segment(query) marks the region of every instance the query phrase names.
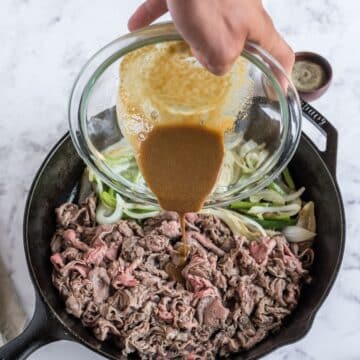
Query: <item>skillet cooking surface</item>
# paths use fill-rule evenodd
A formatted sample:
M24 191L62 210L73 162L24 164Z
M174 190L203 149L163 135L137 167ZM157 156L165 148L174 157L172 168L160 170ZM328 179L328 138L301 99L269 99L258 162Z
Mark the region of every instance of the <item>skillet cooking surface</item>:
M342 255L344 243L344 223L342 203L337 186L320 155L307 137L303 135L295 157L291 162L290 167L297 185L306 187L306 198L314 200L315 204L318 228L318 235L314 243L315 261L312 270L313 280L312 284L304 287L299 304L286 323L276 334L270 336L249 351L233 357L235 359L252 359L257 358L280 346L297 340L304 336L310 328L315 314L327 295L338 271ZM74 198L78 189L78 183L85 165L77 154L67 134L53 150L39 173L28 200L28 207L25 218L24 229L25 233L24 244L30 270L35 284L42 300L46 302L50 309L68 333L78 341L107 357L115 359L120 356L120 351L110 343L101 343L97 341L90 331L82 326L79 320L69 315L65 312L63 301L51 281L50 240L55 228L54 209L61 204Z

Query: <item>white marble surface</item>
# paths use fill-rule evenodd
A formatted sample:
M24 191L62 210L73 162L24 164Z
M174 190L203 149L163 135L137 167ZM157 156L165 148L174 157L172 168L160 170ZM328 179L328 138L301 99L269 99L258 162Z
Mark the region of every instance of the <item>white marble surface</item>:
M67 103L71 87L76 76L84 62L100 47L126 31L126 20L139 1L121 0L52 0L1 0L0 7L0 212L0 252L17 287L29 315L33 312L34 293L26 268L22 244L22 217L26 196L35 172L51 147L67 129ZM340 136L339 143L338 176L345 204L347 219L347 243L343 265L333 290L318 314L313 327L305 339L295 344L282 348L265 358L270 360L303 359L360 359L360 170L360 118L360 20L360 2L356 0L301 0L273 1L267 0L266 4L278 28L295 50L314 50L324 55L330 60L334 70L334 81L328 93L314 104L337 128ZM44 347L30 356L30 360L61 359L101 359L96 355L78 344L67 342L58 342Z

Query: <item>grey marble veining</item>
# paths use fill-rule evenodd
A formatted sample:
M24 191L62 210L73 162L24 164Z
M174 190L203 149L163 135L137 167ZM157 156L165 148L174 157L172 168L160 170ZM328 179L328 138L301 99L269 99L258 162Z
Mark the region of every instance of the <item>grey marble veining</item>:
M34 298L33 289L26 268L22 244L22 216L27 193L37 169L50 148L67 129L67 102L73 82L82 65L96 50L119 35L125 33L127 18L140 1L120 0L71 0L54 1L40 0L0 0L0 115L0 251L9 272L14 280L29 315L33 312ZM360 2L353 0L301 0L274 1L266 0L266 5L273 18L275 25L295 50L313 50L326 56L333 66L334 76L332 85L324 97L313 104L332 122L339 132L338 177L344 200L347 220L347 243L343 265L337 281L330 295L319 312L311 330L305 338L295 344L281 348L265 358L270 360L359 359L360 319L360 108L360 22L358 18L360 11ZM31 360L58 359L98 359L102 358L77 344L66 342L58 342L45 347L30 356Z

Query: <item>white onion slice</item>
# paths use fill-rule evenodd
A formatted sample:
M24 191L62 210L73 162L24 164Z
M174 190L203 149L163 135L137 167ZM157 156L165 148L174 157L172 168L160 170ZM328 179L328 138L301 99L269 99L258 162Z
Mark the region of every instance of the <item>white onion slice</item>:
M142 220L147 218L154 217L160 214L160 210L154 211L142 213L138 213L132 212L132 211L127 209L123 209L123 212L128 216L133 219Z
M266 236L266 233L262 226L255 221L247 217L233 211L221 208L202 209L200 213L207 215L213 215L219 218L228 225L232 232L236 235L242 235L250 239L257 239L262 236Z
M250 208L248 212L255 215L261 216L266 213L268 214L271 213L277 213L292 216L296 214L300 211L301 207L301 205L297 204L288 204L290 205L278 206L270 207L258 206L254 206Z
M251 196L250 197L250 201L256 203L260 202L262 200L275 203L277 204L284 205L285 203L284 197L275 191L268 189L264 189L266 190L262 190Z
M302 195L305 190L305 187L301 187L300 189L295 192L285 196L284 197L285 202L289 202L294 200L298 198Z
M97 223L102 224L112 224L118 222L121 218L122 217L124 201L119 194L116 194L116 206L113 212L109 211L109 208L108 208L100 202L101 203L97 206L96 215L96 219Z
M300 242L312 240L316 235L317 234L301 227L297 226L289 226L284 228L282 232L286 238L289 242L299 243Z

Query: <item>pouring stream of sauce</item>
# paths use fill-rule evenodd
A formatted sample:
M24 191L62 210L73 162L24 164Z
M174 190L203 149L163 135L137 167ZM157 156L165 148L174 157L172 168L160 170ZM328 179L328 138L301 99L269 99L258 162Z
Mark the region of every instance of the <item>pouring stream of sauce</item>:
M215 185L221 168L224 155L224 137L222 131L210 129L200 125L179 125L175 126L160 126L153 129L141 144L137 160L145 180L150 188L156 195L162 208L166 210L177 211L180 217L183 242L182 247L179 252L180 258L185 262L189 248L186 237L185 226L185 213L190 212L198 212Z

